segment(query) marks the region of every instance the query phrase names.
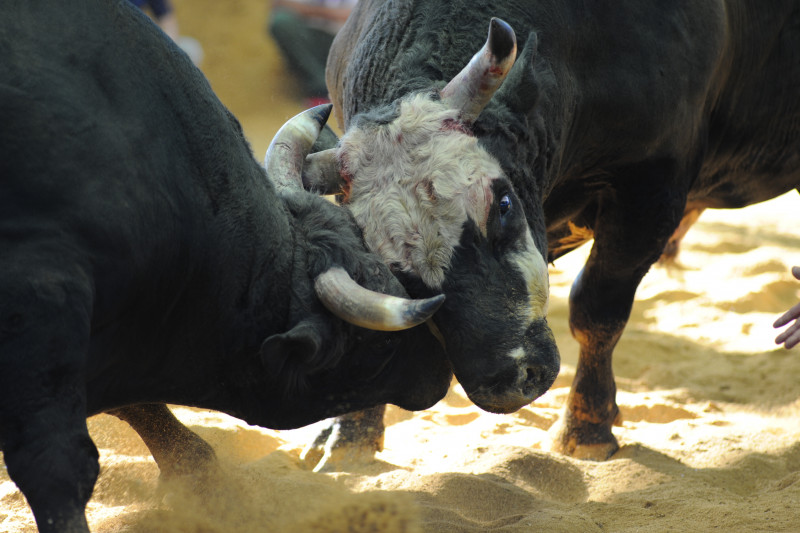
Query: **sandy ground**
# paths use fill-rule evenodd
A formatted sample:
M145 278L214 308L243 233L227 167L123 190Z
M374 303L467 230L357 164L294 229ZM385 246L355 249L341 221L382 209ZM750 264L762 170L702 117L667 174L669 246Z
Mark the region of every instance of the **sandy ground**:
M588 250L584 247L551 265L551 323L563 356L562 372L551 392L513 415L491 415L470 404L458 385L431 410L412 413L389 407L386 447L375 462L332 473L313 473L299 461L299 454L316 433L317 426L282 432L259 429L219 413L176 407L177 416L215 446L224 468L199 497L184 487L158 483L158 470L138 436L119 420L103 414L89 420L90 431L101 453L101 473L87 511L95 532L413 532L522 531L583 532L695 531L755 532L800 531L800 352L775 348L772 321L798 300L799 283L790 278L789 266L800 263L800 238L794 230L800 198L793 193L745 210L707 212L685 240L680 269L653 268L640 287L630 323L617 350L614 363L624 423L615 430L623 447L610 461L600 463L575 460L548 452L548 430L560 415L574 371L578 351L567 327L567 294ZM204 70L220 97L240 119L259 159L280 123L301 109L273 46L263 34L268 5L258 0L178 0L182 31L199 39L206 51ZM0 532L32 532L36 530L29 509L4 469L0 467Z

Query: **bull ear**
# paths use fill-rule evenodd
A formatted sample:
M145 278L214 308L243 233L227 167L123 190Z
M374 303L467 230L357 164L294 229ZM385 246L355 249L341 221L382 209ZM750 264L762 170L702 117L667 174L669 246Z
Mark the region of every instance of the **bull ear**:
M282 381L297 382L300 375L304 375L316 368L323 344L322 335L315 321L303 320L287 332L270 336L262 344L260 351L261 361L268 373L276 377L280 376Z
M537 77L534 64L537 58L539 41L537 33L532 31L529 35L523 48L516 62L509 73L504 83L497 92L496 96L512 110L519 113L526 114L536 107L542 92L543 84L552 79L551 73L542 71Z
M334 148L307 155L302 174L302 181L304 189L321 194L338 194L347 188L347 183L342 177L340 171L340 164Z

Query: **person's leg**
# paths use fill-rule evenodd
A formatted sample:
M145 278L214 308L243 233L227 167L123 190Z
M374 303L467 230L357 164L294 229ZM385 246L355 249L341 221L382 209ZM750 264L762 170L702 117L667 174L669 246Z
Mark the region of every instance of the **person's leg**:
M288 68L297 78L305 97L327 97L327 88L325 82L325 68L328 52L332 43L334 36L320 29L309 27L304 19L286 10L276 9L271 13L268 26L268 30L277 44L283 56Z

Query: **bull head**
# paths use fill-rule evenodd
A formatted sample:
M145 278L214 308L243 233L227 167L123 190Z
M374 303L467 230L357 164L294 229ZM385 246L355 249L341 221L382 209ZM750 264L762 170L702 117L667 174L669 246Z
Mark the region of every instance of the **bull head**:
M511 69L516 55L516 38L510 25L492 18L486 43L466 67L439 91L407 95L391 105L354 118L352 125L334 149L309 156L303 176L304 187L329 192L344 191L345 202L363 231L366 244L390 266L412 296L428 296L444 291L448 300L434 318L443 337L457 378L474 403L491 412L512 412L548 390L558 373L560 357L546 319L548 303L548 272L542 252L536 247L519 199L499 163L481 146L471 127Z
M444 294L418 300L411 300L383 294L365 288L356 283L345 270L339 267L333 267L315 278L314 287L318 298L333 314L350 323L365 328L382 331L395 331L410 328L428 320L438 309L444 301ZM331 105L322 105L301 113L283 125L273 139L266 153L264 165L268 175L279 194L303 193L301 174L305 159L330 114Z

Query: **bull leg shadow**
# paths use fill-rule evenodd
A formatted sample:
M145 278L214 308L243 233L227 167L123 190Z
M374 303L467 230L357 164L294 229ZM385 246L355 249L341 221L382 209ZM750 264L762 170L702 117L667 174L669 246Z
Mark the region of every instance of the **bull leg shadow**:
M209 444L179 421L165 404L151 403L122 407L107 412L128 423L144 441L160 470L162 476L166 478L187 478L215 474L217 463L215 453Z
M658 261L660 265L672 268L681 268L679 262L678 258L681 242L693 224L697 221L704 210L703 208L687 208L677 229L670 238L663 251Z
M347 465L367 462L373 459L375 454L383 449L385 427L384 423L385 405L381 405L335 418L331 422L303 452L300 459L308 466L313 466L314 471L338 470Z

